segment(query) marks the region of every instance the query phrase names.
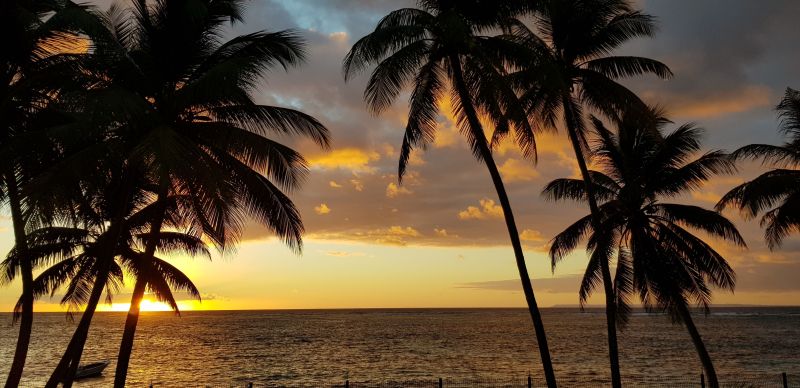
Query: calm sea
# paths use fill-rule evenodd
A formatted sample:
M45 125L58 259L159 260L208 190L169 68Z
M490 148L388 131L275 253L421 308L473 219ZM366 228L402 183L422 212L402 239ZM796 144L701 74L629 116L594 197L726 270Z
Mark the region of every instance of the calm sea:
M144 313L140 323L128 381L134 386L169 386L242 385L251 381L272 386L317 386L342 383L346 379L368 383L435 379L439 377L464 380L521 380L530 372L538 381L541 371L532 325L524 309L406 309L398 310L248 311L214 312L186 312L180 318L168 313ZM710 350L720 376L763 375L775 376L784 371L796 380L800 374L800 308L718 308L711 316L695 318ZM656 379L698 380L701 369L689 337L682 326L673 325L666 316L641 313L635 313L620 339L622 372L630 386ZM603 313L598 309L581 312L576 308L543 310L557 376L563 387L588 382L605 383L608 378ZM33 341L23 382L24 386L40 386L55 365L75 326L60 314L36 314ZM100 313L96 316L84 356L84 362L115 358L124 320L123 313ZM0 315L0 377L7 373L13 352L17 327L12 327L10 313ZM103 377L82 382L79 386L110 386L114 368L113 362Z

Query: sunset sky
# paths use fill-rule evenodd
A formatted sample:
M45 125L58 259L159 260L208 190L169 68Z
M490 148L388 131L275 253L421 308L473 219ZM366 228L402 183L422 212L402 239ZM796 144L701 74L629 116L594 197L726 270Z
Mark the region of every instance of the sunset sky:
M311 173L304 187L291 194L302 212L307 231L303 255L297 255L271 238L266 228L251 224L237 250L216 256L212 262L175 257L172 262L185 270L204 294L203 303L180 301L185 309L263 309L306 308L524 306L514 259L496 196L486 168L474 160L455 127L448 105L443 103L439 134L433 147L413 155L410 171L402 186L397 186L397 158L407 114L406 96L380 117L372 117L361 99L367 75L344 83L340 63L353 42L371 30L387 11L413 4L404 0L257 0L250 2L245 23L234 25L230 36L260 30L298 29L308 42L308 63L287 73L272 71L256 98L262 103L293 107L315 116L332 131L333 148L325 152L308 143L282 139L303 152L311 164ZM800 87L800 54L797 50L796 16L800 13L800 2L791 0L760 2L745 0L690 1L644 0L637 4L658 18L660 31L655 39L635 41L619 50L618 54L647 56L667 63L676 75L666 82L651 77L624 81L648 102L663 106L677 125L691 120L707 130L705 149L733 149L752 142L780 143L774 108L787 86ZM585 262L585 253L577 252L552 272L545 251L548 239L589 211L581 204L543 202L538 193L551 179L575 175L576 165L563 133L541 137L538 167L525 159L508 143L495 153L512 200L539 305L576 304L578 284ZM750 245L746 250L711 241L732 264L739 278L736 294L716 293L715 303L800 305L800 237L790 237L779 251L767 251L757 221L745 220L735 212L728 213ZM764 170L759 164L746 164L739 175L722 177L684 200L709 208L730 188ZM0 311L10 311L20 291L19 282L0 288ZM7 210L0 221L0 251L7 252L14 242ZM37 311L60 310L57 298L38 302ZM129 293L114 296L114 303L127 303ZM102 9L110 2L96 1ZM598 293L591 303L602 302Z

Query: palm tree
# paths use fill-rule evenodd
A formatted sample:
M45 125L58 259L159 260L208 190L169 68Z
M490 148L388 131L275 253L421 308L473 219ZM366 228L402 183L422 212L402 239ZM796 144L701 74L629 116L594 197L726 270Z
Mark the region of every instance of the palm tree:
M655 115L644 117L640 114L627 113L623 116L616 135L607 129L599 119L591 117L598 139L592 151L602 171L589 171L596 198L602 202L597 211L600 221L598 228L589 214L571 225L553 239L550 251L553 266L577 247L581 239L586 239L591 258L580 287L580 299L583 304L602 280L601 263L609 263L616 252L615 292L620 322L624 324L629 310L627 300L635 293L648 309L668 312L675 322L681 322L686 325L708 378L711 387L719 387L712 361L690 314L689 304L693 302L700 305L708 312L711 294L710 285L733 291L735 283L734 271L717 251L689 230L693 229L741 246L746 245L735 226L719 213L696 206L661 202L699 188L714 174L731 172L734 168L727 155L719 151L708 152L693 161L691 156L699 151L701 130L687 123L664 137L661 131L667 121ZM547 185L543 192L549 199L586 201L586 186L584 180L558 179Z
M81 226L48 226L32 231L29 235L29 253L35 266L53 263L33 281L33 292L35 299L45 295L54 295L63 285L67 284L61 303L69 306L71 310L85 306L80 322L65 352L68 357L60 367L66 370L61 381L65 387L71 386L73 376L78 367L93 315L104 291L110 304L112 294L120 290L123 280L123 267L128 273L138 276L141 272L141 259L144 242L150 238L146 232L153 206L148 201L149 194L139 189L130 201L120 201L112 195L87 197L84 204L91 204L92 208L78 205L79 211L84 212L88 210L92 214L83 214ZM155 269L150 275L149 283L154 295L160 300L167 302L177 312L178 307L170 289L187 290L191 295L199 299L199 292L189 279L175 267L160 258L153 258L152 262ZM204 242L190 231L186 233L162 231L159 237L159 251L168 253L172 251L210 257ZM19 268L19 259L15 248L1 266L5 281L13 280ZM114 206L122 206L133 211L124 220L107 224L108 214L119 212ZM177 204L177 199L171 199L169 225L180 224ZM21 301L17 304L15 312L21 307Z
M512 22L507 29L511 39L528 47L531 63L511 75L511 81L520 91L520 98L527 107L527 111L546 127L555 128L558 121L563 122L585 184L589 207L596 227L600 224L597 202L584 154L587 149L584 110L593 109L612 119L617 118L622 110L637 107L644 108L644 104L633 92L617 82L617 79L650 73L665 79L672 75L668 67L662 63L648 58L610 55L613 51L629 40L639 37L650 37L655 33L654 18L632 8L627 0L540 0L533 8L536 31L519 22ZM614 290L608 263L599 263L605 294L607 328L612 384L615 388L621 387L615 317ZM503 137L497 135L495 141Z
M11 210L16 252L19 260L19 274L22 281L22 296L20 310L20 327L14 357L6 383L6 387L18 387L24 368L32 329L34 300L32 292L33 268L28 252L28 232L40 222L46 223L47 215L30 203L25 188L29 180L46 166L58 152L53 143L36 139L41 127L53 125L61 119L46 111L63 86L67 85L71 69L64 57L58 54L75 41L75 36L67 32L67 20L83 9L68 1L47 0L39 1L9 0L0 3L0 14L4 15L0 28L0 34L14 39L4 39L0 47L0 161L0 201L7 202ZM34 142L38 147L30 147Z
M532 129L521 109L515 105L516 97L507 83L497 81L503 80L505 64L514 66L513 45L509 41L481 34L501 26L520 9L516 2L433 0L419 0L417 8L406 8L395 10L379 21L374 31L357 41L346 56L342 64L346 81L376 63L365 91L365 99L370 110L376 115L388 108L406 85L411 84L413 88L409 105L408 119L399 160L398 178L401 183L412 150L417 147L424 147L434 139L436 126L437 102L445 95L449 82L451 98L461 131L466 137L476 158L486 164L501 204L516 260L521 282L535 330L546 381L549 387L555 387L556 383L545 331L532 286L509 199L479 117L482 112L496 127L508 131L514 129L528 156L534 156L536 148Z
M307 173L306 161L298 152L267 137L271 132L307 136L324 148L328 146L328 130L314 118L295 110L256 104L251 97L266 71L275 66L286 68L300 64L304 57L303 42L293 31L267 32L261 31L222 41L223 29L227 23L241 21L242 7L238 0L186 0L149 2L138 0L128 9L114 7L101 17L104 25L89 33L97 47L92 62L86 65L101 75L90 105L110 111L116 125L113 132L127 163L147 172L156 186L148 236L158 236L164 227L169 196L190 198L181 204L207 235L223 248L236 240L247 216L254 218L266 226L294 250L300 252L303 227L298 210L284 192L297 188ZM139 306L155 269L150 263L158 247L158 239L152 238L145 245L121 342L114 385L124 387L139 315Z
M777 106L781 120L780 130L789 140L781 146L762 144L754 144L743 147L733 153L732 157L736 159L762 159L764 163L770 162L781 167L762 174L754 179L735 187L722 198L717 205L717 209L721 210L729 206L735 206L749 218L753 218L763 212L760 223L765 229L765 239L770 250L778 248L786 237L793 232L800 232L800 172L797 168L800 163L800 92L787 87L784 97Z

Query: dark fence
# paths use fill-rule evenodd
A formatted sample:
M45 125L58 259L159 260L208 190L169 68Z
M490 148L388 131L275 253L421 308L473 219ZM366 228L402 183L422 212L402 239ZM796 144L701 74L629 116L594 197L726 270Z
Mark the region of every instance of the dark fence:
M249 382L226 385L199 385L210 387L260 388L269 387L302 388L524 388L547 387L543 379L529 376L515 379L501 379L473 378L460 379L446 378L419 380L374 382L370 381L344 380L339 382L308 384L286 384L278 382L262 381ZM745 375L737 376L719 376L720 388L800 388L800 375L782 374ZM625 387L683 388L702 388L709 387L707 379L702 374L698 374L694 377L623 376L623 382ZM576 377L559 379L559 387L610 387L610 380L597 378L587 379ZM169 385L169 383L150 385L151 388Z

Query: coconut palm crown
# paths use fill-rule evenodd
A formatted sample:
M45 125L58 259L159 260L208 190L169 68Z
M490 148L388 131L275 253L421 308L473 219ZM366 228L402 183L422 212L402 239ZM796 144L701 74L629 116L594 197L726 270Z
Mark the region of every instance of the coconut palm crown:
M780 167L762 174L750 181L735 187L722 198L717 205L719 210L729 207L738 208L748 219L763 214L760 221L761 226L765 229L764 236L769 249L777 249L790 234L800 232L800 158L800 91L788 87L783 98L776 108L781 119L780 130L787 137L787 141L782 145L754 144L745 146L732 153L734 159L762 159L764 163L772 163Z
M407 85L411 88L407 123L400 151L398 178L401 183L412 151L429 145L435 138L439 108L438 102L449 97L461 132L465 136L474 156L486 165L498 195L514 251L520 278L535 330L546 381L549 387L555 387L556 382L544 328L538 308L508 196L492 154L492 149L481 122L481 118L502 132L515 134L525 156L534 158L536 154L535 130L507 79L507 69L522 66L517 55L521 48L517 43L488 33L503 28L511 18L524 9L523 2L512 1L502 2L483 0L420 0L417 8L404 8L393 11L380 20L374 30L356 42L343 60L343 70L346 81L375 64L363 95L370 110L377 114L389 108Z
M672 74L668 67L659 61L642 57L617 55L613 52L627 42L636 38L652 37L656 31L654 17L633 8L628 0L542 0L533 3L532 9L534 22L533 27L520 22L509 21L507 29L510 39L526 47L530 57L528 64L511 73L510 81L520 93L520 99L527 113L547 128L554 129L558 123L563 123L587 188L588 204L596 225L597 201L593 192L587 167L586 119L584 115L586 111L593 110L612 120L618 119L622 111L632 109L645 110L645 105L636 94L617 81L623 78L651 74L661 78L669 78ZM606 299L606 314L609 357L613 388L622 387L619 364L612 279L607 263L600 263ZM494 142L502 140L507 133L496 130Z
M689 312L689 305L698 304L707 311L711 300L711 286L733 291L736 275L723 256L692 231L698 231L739 246L745 246L745 242L733 224L719 213L697 206L665 201L697 189L715 174L732 172L733 165L727 155L720 151L706 152L695 159L693 155L699 152L701 130L691 124L684 124L671 133L662 136L662 127L669 122L656 115L627 114L623 118L616 134L607 129L599 119L593 117L592 121L597 140L591 150L600 171L590 170L594 191L599 201L600 228L596 227L589 214L568 227L551 241L550 254L553 266L576 248L582 240L586 240L590 259L579 289L580 300L583 304L602 281L601 263L614 260L616 264L614 287L619 321L624 324L629 310L628 303L632 296L638 297L647 309L667 312L677 322L683 322L689 330L712 386L718 386L713 365ZM582 180L565 178L551 181L542 192L544 196L553 200L586 200L585 184Z

